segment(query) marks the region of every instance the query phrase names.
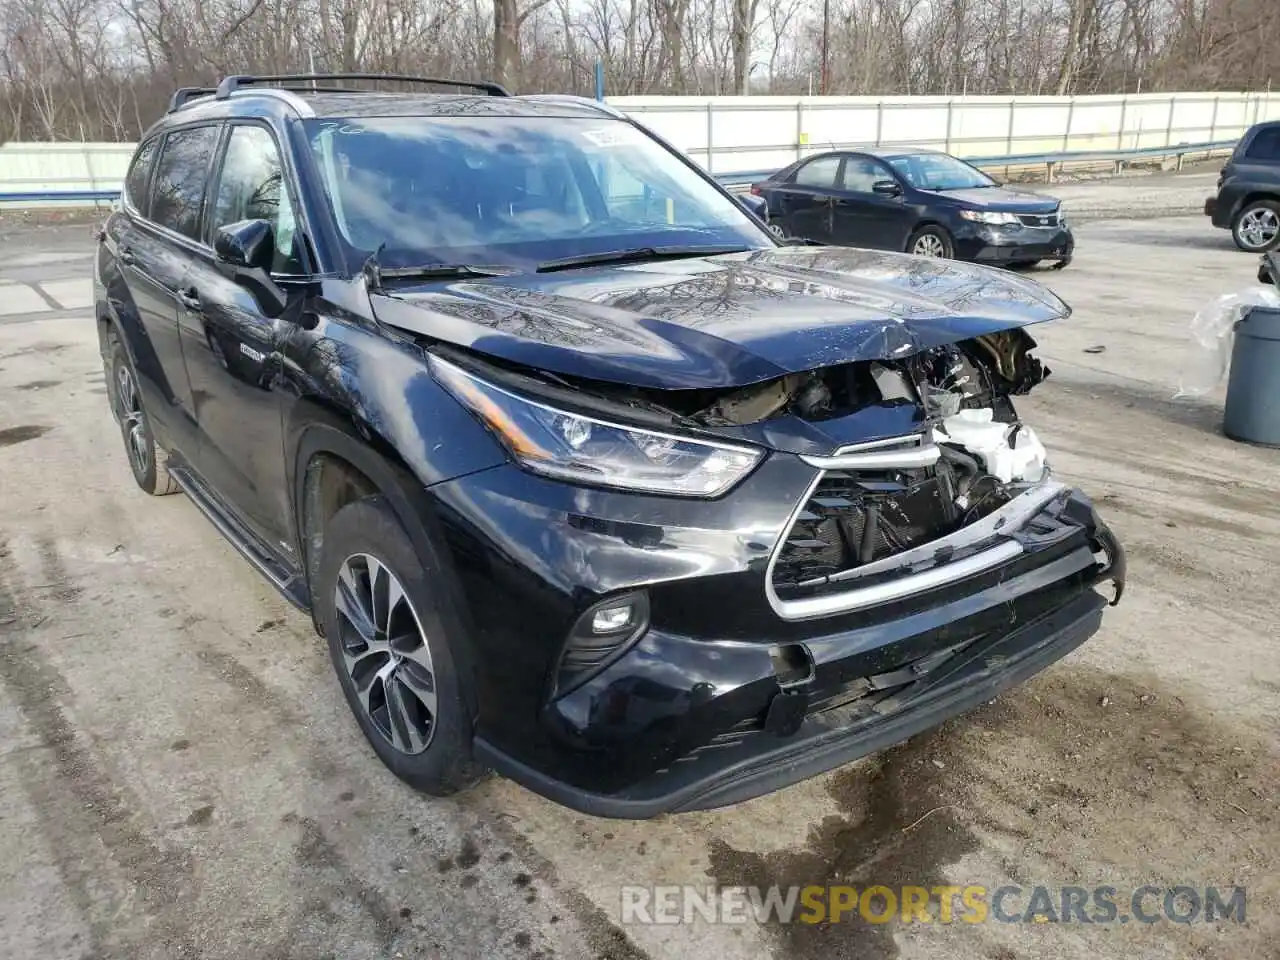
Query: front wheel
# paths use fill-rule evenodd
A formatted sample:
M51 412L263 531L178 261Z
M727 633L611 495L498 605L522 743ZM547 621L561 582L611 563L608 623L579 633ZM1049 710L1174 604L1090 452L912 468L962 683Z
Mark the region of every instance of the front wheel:
M425 793L442 797L471 785L481 773L472 760L472 722L450 646L460 639L448 636L430 581L430 574L385 497L371 496L340 508L325 529L316 598L332 661L345 697L360 727L380 759L398 777Z
M906 251L912 255L936 258L953 258L954 254L953 242L950 235L944 228L934 225L930 225L921 228L912 234L908 242Z
M1247 252L1256 253L1266 252L1280 244L1280 203L1270 200L1260 200L1248 204L1237 213L1232 225L1233 239L1238 248Z

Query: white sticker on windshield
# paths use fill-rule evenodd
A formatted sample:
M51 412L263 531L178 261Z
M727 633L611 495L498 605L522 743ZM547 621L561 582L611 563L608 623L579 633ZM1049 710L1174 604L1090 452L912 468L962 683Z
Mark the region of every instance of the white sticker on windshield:
M583 131L583 136L596 146L605 147L624 146L625 142L621 132L622 124L614 124L610 126Z

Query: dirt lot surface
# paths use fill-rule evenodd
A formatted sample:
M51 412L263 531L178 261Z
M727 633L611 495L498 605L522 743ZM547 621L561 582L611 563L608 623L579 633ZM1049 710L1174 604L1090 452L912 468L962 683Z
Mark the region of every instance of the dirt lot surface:
M309 622L278 597L182 496L151 500L134 487L108 406L93 326L83 305L93 243L84 225L0 228L0 319L0 958L206 958L859 958L1259 958L1280 956L1280 656L1280 452L1233 443L1220 434L1221 392L1199 402L1170 402L1192 313L1211 296L1254 284L1255 263L1201 217L1156 217L1202 197L1213 177L1198 176L1061 189L1074 208L1131 215L1140 196L1144 219L1097 219L1079 226L1079 257L1066 271L1035 273L1076 307L1072 319L1035 331L1054 376L1018 406L1049 445L1057 471L1093 494L1129 550L1129 590L1095 639L1035 680L975 712L869 760L736 808L633 824L582 818L495 777L457 800L419 797L382 769L360 737ZM1247 886L1246 923L887 923L622 925L621 884L673 884L1052 885L1139 887Z

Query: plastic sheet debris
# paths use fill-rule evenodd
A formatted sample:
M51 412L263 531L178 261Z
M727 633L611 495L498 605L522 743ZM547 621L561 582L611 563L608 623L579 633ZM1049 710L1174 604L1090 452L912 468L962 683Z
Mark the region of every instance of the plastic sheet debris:
M1191 341L1179 375L1179 387L1173 398L1200 397L1212 391L1221 382L1227 371L1232 349L1235 326L1251 308L1259 306L1280 308L1280 294L1272 287L1260 286L1217 298L1200 309L1190 323Z

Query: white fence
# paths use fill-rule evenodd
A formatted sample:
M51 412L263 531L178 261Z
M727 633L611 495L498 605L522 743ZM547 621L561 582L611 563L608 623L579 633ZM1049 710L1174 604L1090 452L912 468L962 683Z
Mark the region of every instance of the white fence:
M964 157L983 158L1075 152L1136 150L1234 140L1256 121L1280 118L1280 94L1239 92L1060 97L621 97L608 102L643 122L716 175L778 169L809 153L870 144L908 145L942 149ZM11 143L0 146L0 194L115 192L120 188L134 145L114 143Z
M52 143L14 142L0 145L0 194L11 194L119 191L135 146L131 143L90 142L82 143Z
M1280 118L1280 94L1242 92L1059 97L611 97L610 104L637 118L717 175L778 169L809 153L870 145L902 145L940 149L964 157L991 159L1008 156L1144 149L1235 140L1256 121Z

